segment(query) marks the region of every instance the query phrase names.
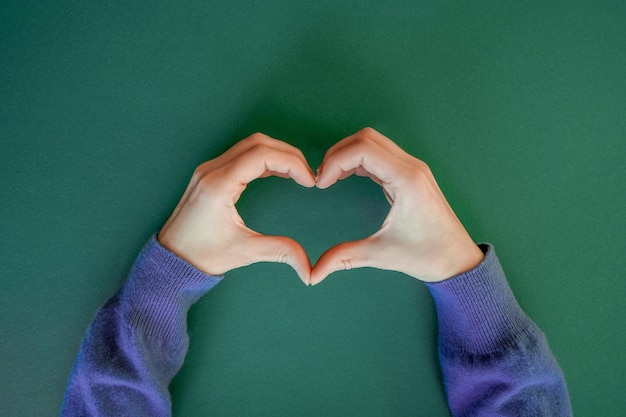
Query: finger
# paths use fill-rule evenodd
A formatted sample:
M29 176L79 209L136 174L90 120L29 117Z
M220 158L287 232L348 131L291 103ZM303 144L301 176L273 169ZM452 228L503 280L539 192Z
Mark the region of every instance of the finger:
M229 173L230 181L247 184L257 178L271 174L287 178L291 178L299 184L303 186L310 187L314 186L316 182L315 177L309 165L298 156L292 153L265 146L256 146L251 148L232 162Z
M357 172L361 175L366 175L382 185L392 182L396 171L403 168L396 165L403 162L399 160L383 146L366 138L354 140L350 145L346 146L334 151L330 156L328 156L320 167L317 182L318 188L327 188L339 180L345 178L349 175Z
M280 172L272 171L268 171L270 170L266 171L257 178L265 178L273 176L284 178L290 178L290 176L288 174Z
M404 152L403 150L396 145L393 141L374 129L369 127L366 127L345 138L340 141L327 150L324 157L321 166L325 161L325 160L336 152L346 147L351 146L354 142L365 139L375 142L391 151L389 152L395 153L399 151Z
M364 177L368 177L378 184L382 186L382 181L377 177L373 174L366 171L363 167L360 166L353 169L341 173L337 180L342 180L350 176L354 175Z
M244 252L251 263L262 262L276 262L289 264L295 271L305 285L310 285L310 279L311 265L308 256L303 248L294 240L290 238L282 236L267 236L255 233L252 237L248 238Z
M375 243L370 237L362 240L341 243L329 249L324 253L320 257L312 269L310 281L312 286L319 283L332 273L338 271L369 266L376 267L376 265L371 261Z
M206 163L209 170L214 170L219 169L230 164L242 155L256 147L263 147L272 148L284 152L289 153L302 160L302 162L308 166L306 159L301 151L297 148L287 143L270 137L264 134L257 132L242 140L237 143L226 152L219 157Z
M340 141L329 149L326 153L318 170L318 180L326 162L336 154L359 143L369 142L378 146L388 155L409 164L419 161L414 157L406 152L389 138L372 128L366 127ZM375 178L371 175L367 175L372 179L380 184L380 180ZM362 175L357 170L356 175ZM342 179L350 175L344 175Z

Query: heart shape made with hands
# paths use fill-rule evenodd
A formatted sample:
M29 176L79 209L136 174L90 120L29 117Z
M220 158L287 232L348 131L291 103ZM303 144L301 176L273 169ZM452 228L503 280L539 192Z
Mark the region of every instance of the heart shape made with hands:
M338 182L327 189L321 190L316 188L308 189L286 179L272 177L251 182L237 203L237 210L249 228L265 235L279 235L294 239L306 252L312 263L327 250L343 242L354 241L365 238L377 232L390 211L390 206L379 186L367 178L351 177Z
M300 150L286 143L261 134L255 134L237 143L222 155L198 166L184 195L158 236L161 243L205 272L216 275L257 262L282 262L291 265L306 285L315 285L334 271L365 266L402 272L424 281L438 281L470 269L482 259L483 255L449 206L429 168L425 163L408 154L389 139L372 129L366 128L332 146L326 153L316 177ZM336 224L313 229L318 239L332 237L343 242L327 248L312 268L308 255L300 244L290 236L294 230L286 229L282 235L265 235L254 230L257 222L247 215L250 225L245 223L236 206L245 189L256 179L272 176L290 178L304 188L333 189L342 196L336 200L367 210L373 195L384 195L392 206L381 225L380 214L386 210L376 209L376 220L363 222L381 227L372 234L358 240L346 241L342 233L363 229L363 224L357 227L352 223L347 231ZM377 193L372 189L358 199L350 193L360 189L342 181L354 175L369 178L371 186L381 185L383 193ZM340 216L350 214L341 205L312 213L315 220L328 218L338 220ZM302 196L281 204L293 212L306 213L313 201ZM287 217L279 216L272 224L288 226ZM275 213L273 209L261 210L257 198L254 212ZM306 225L301 217L294 225Z

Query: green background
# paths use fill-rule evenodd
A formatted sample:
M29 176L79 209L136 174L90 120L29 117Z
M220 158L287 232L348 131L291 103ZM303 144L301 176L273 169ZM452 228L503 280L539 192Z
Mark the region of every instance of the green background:
M5 416L56 416L80 340L96 309L116 291L142 245L163 224L180 197L195 167L257 130L300 147L314 168L331 144L367 125L375 128L430 165L450 203L475 240L493 242L519 303L544 331L565 374L576 416L620 416L626 408L625 258L626 143L626 3L619 1L540 1L520 2L386 1L92 2L3 1L0 16L0 304L0 411ZM337 273L315 288L304 287L287 265L259 264L233 271L191 310L189 319L190 349L185 365L171 386L175 416L448 416L436 353L436 320L429 293L421 283L402 274L366 269ZM378 228L389 208L379 186L362 178L350 178L327 190L307 190L280 178L254 181L238 203L244 220L259 231L296 237L315 261L325 248L339 241L367 236Z

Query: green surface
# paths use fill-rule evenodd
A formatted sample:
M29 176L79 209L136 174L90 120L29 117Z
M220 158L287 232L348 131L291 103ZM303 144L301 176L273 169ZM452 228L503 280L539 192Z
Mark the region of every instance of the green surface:
M78 344L94 312L118 288L142 244L166 221L195 167L257 130L299 146L315 168L330 145L368 124L430 164L445 194L475 240L493 242L521 305L544 331L566 375L576 416L621 416L626 408L625 249L626 162L626 2L451 2L410 0L401 2L295 1L255 2L55 2L4 1L0 15L0 268L2 282L0 327L0 414L8 416L56 416ZM400 274L364 269L334 274L318 287L306 288L286 265L260 264L234 271L190 311L191 345L187 361L172 385L175 416L447 416L437 359L435 313L424 285ZM372 233L389 209L377 185L355 177L324 191L307 190L280 178L254 182L238 206L250 225L266 233L284 233L300 240L314 261L328 245Z

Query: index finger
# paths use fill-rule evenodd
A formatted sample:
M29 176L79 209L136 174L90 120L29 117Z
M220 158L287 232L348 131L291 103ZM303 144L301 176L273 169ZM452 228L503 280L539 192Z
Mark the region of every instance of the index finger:
M236 158L230 162L229 176L231 181L239 182L245 185L258 178L270 175L274 175L286 178L291 178L297 183L306 187L312 187L316 183L314 174L306 161L295 154L286 150L276 148L263 145L256 145L245 151Z
M351 137L344 139L345 143L338 143L336 148L331 148L319 169L317 184L318 188L327 188L339 180L353 174L369 177L376 182L383 186L393 182L397 168L394 166L401 162L383 145L364 137Z
M294 155L301 159L306 164L306 159L299 149L287 143L259 132L257 132L240 141L234 145L224 153L218 157L211 160L203 164L207 170L216 170L229 165L243 154L255 147L262 147L275 148Z

